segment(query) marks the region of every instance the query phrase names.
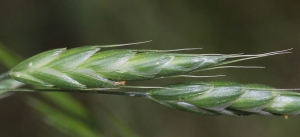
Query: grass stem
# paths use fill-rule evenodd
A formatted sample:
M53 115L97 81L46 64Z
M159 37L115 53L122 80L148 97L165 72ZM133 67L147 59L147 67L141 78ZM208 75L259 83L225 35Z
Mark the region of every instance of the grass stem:
M115 91L106 91L99 89L90 89L78 90L74 90L56 89L0 89L0 92L32 92L65 92L82 93L91 93L102 94L119 95L134 97L146 97L148 94L148 92L143 92L135 91L131 92Z

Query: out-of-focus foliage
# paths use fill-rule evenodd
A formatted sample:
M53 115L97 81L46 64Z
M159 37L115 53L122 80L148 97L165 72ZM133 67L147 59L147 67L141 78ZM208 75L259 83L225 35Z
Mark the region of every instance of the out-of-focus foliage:
M60 92L62 93L43 93L42 95L48 98L54 103L62 108L63 108L70 113L79 117L83 119L89 119L90 114L89 113L84 106L75 100L67 93Z
M57 129L63 132L66 132L66 134L71 136L74 137L99 137L104 136L99 133L95 133L92 129L92 128L87 125L83 122L82 122L77 119L62 113L60 111L53 108L47 104L43 102L33 98L30 99L30 104L32 107L36 109L44 115L45 115L45 122L53 126Z
M126 137L138 137L138 135L130 128L129 127L125 122L124 124L124 121L119 118L119 117L112 113L110 113L108 119L109 117L109 119L112 124L113 125L115 126L117 130L120 134L121 136Z
M13 52L12 52L8 49L0 42L0 62L6 66L10 68L14 66L22 60L20 56L17 54Z

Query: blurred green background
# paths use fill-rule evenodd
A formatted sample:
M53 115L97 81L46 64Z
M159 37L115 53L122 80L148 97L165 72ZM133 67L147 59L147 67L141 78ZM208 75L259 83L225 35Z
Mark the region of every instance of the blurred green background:
M196 75L209 75L226 74L226 77L198 79L179 78L126 83L133 85L160 86L185 81L199 80L204 81L233 81L241 83L257 83L269 85L278 88L300 88L299 82L300 78L300 65L299 61L300 49L300 2L295 0L282 1L218 1L190 0L182 1L176 0L172 1L150 0L113 0L107 1L97 0L0 0L0 39L1 43L25 58L49 49L65 47L69 48L87 45L97 45L114 44L153 40L151 43L126 47L128 48L151 49L169 49L203 47L203 50L192 51L188 53L214 53L231 54L235 53L256 54L293 48L292 54L279 55L237 63L234 65L244 65L265 66L265 69L222 69L196 73ZM300 125L300 117L290 117L287 121L282 117L250 116L244 117L212 116L203 116L171 109L157 104L146 99L110 95L86 94L73 93L72 95L90 111L100 123L100 127L94 127L98 132L108 136L123 136L115 133L114 126L107 121L112 114L120 118L140 136L147 137L157 136L162 137L200 136L213 137L217 136L246 137L269 136L297 136ZM54 127L50 126L43 120L43 116L31 107L27 106L26 99L29 95L41 98L37 93L17 93L12 96L0 100L0 137L68 137L69 135L61 132ZM7 68L1 66L0 71L5 72Z

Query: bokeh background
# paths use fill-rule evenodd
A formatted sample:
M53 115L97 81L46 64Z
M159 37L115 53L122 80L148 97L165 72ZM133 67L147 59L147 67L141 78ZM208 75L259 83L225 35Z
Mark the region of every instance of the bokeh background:
M134 85L159 86L185 81L233 81L241 83L257 83L269 85L278 88L300 88L299 82L300 78L300 65L299 61L300 49L300 2L295 0L263 1L223 1L187 0L183 1L177 0L172 1L150 0L56 0L0 0L0 39L1 43L25 58L49 49L65 47L69 48L87 45L100 45L124 43L153 40L151 43L130 46L126 48L145 49L171 49L200 47L204 50L191 51L188 53L214 53L231 54L236 53L255 54L294 48L291 54L279 55L241 62L234 65L266 66L266 69L221 69L198 73L194 75L207 75L226 74L226 77L198 79L179 78L127 83ZM107 120L110 112L123 120L137 135L145 137L159 137L204 136L208 137L225 136L237 137L278 136L297 136L300 128L300 117L290 117L287 121L283 117L249 116L245 117L211 116L203 116L171 109L157 104L146 99L121 96L73 93L72 96L78 100L101 122L100 127L94 128L106 136L121 136ZM29 95L39 97L38 93L17 93L12 96L0 100L0 137L68 137L69 135L56 129L45 122L42 115L27 105L26 99ZM9 69L1 66L0 71L4 72Z

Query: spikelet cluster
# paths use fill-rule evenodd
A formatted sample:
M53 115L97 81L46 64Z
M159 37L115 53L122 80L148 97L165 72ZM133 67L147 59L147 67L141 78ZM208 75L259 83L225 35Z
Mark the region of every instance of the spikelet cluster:
M9 76L14 79L34 86L51 87L66 89L102 88L113 87L124 85L124 82L130 80L144 80L170 76L174 76L207 69L215 67L226 63L225 59L233 57L228 55L212 55L190 54L184 54L145 50L134 50L124 49L110 50L98 52L101 49L97 46L86 46L84 47L75 48L67 50L64 48L47 51L34 56L22 62L9 71ZM267 56L270 54L263 54L263 55L253 57ZM228 63L235 62L233 61L227 62ZM249 58L247 55L246 59Z
M14 79L34 86L45 87L51 87L63 89L74 89L97 88L107 88L123 86L127 80L145 80L166 77L178 76L192 72L194 72L232 66L223 66L228 64L240 61L268 56L273 55L289 53L288 50L267 53L263 54L251 55L231 54L233 55L211 54L192 54L172 53L171 51L187 50L188 49L170 50L166 51L158 50L143 50L121 49L100 51L100 48L113 47L144 43L146 42L140 42L136 43L122 44L117 45L95 46L87 46L70 49L63 48L50 50L36 55L22 62L13 68L6 74L0 75L0 79L8 76ZM194 48L189 49L190 50L194 50Z
M176 84L168 86L164 88L154 89L148 93L148 98L163 105L185 111L193 112L198 114L207 115L219 115L240 116L253 114L264 115L300 115L300 93L275 89L264 85L250 84L247 85L229 82L212 82L208 83L202 82L190 82L188 83Z

